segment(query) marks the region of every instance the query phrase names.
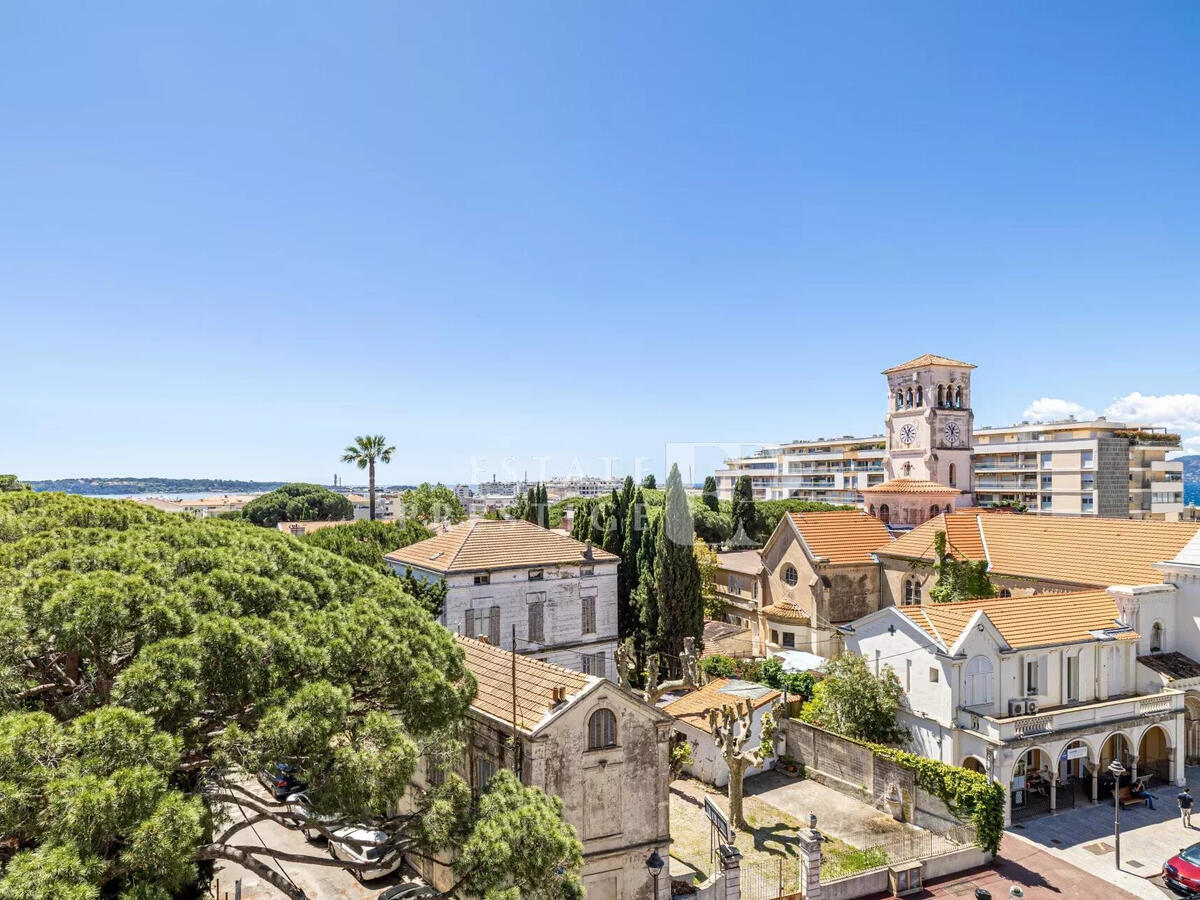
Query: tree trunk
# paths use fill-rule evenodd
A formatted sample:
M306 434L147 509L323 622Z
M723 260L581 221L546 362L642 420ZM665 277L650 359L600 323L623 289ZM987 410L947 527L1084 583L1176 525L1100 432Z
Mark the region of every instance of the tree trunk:
M369 491L370 513L370 521L376 520L376 499L375 476L375 462L372 458L369 462Z
M743 780L747 762L741 759L728 760L730 772L730 778L728 790L730 805L730 821L738 830L749 831L750 827L745 821L743 811Z

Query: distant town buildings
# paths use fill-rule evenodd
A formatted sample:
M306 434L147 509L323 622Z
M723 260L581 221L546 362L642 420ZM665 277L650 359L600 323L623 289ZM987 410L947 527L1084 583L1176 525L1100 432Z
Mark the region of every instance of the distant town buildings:
M517 651L576 671L613 679L613 655L617 645L617 556L525 521L475 519L445 530L431 538L386 554L385 560L401 575L411 567L414 577L447 583L447 595L439 622L459 635L481 638L498 647L511 650L515 636Z
M186 513L200 519L218 515L222 513L239 511L259 494L248 494L246 495L226 495L210 497L174 500L160 497L141 497L133 498L134 502L151 506L162 511Z
M716 474L719 496L729 500L738 477L749 475L756 500L797 499L856 505L874 513L895 528L915 527L940 509L979 505L1019 505L1036 514L1178 520L1183 510L1183 465L1165 457L1181 448L1179 436L1157 428L1105 420L1025 423L1005 428L975 428L971 384L973 364L928 354L884 371L887 381L885 429L882 435L792 442L768 447L751 456L729 459Z

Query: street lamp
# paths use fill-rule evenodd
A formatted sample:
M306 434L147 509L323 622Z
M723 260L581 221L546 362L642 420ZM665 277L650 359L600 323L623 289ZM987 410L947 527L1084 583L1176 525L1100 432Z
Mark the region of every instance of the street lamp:
M1115 857L1116 868L1120 869L1120 828L1119 819L1120 801L1120 777L1125 774L1127 769L1115 757L1108 767L1108 771L1114 776L1113 794L1114 800L1114 823Z
M654 880L654 900L658 900L659 896L658 885L658 879L663 870L665 865L664 861L657 852L657 850L653 850L651 854L646 861L647 870Z

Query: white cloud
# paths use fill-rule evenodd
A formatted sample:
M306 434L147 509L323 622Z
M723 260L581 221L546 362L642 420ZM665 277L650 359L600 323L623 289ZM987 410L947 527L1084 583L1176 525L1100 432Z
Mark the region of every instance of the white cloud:
M1190 437L1184 438L1182 442L1183 451L1183 455L1200 453L1200 435L1196 435Z
M1183 431L1200 431L1200 394L1176 394L1156 396L1134 392L1123 397L1117 398L1105 409L1105 415L1111 418L1132 423L1155 425Z
M1060 420L1071 418L1084 419L1091 419L1095 417L1095 412L1075 402L1057 398L1043 397L1032 402L1022 414L1022 418L1029 421L1042 422Z

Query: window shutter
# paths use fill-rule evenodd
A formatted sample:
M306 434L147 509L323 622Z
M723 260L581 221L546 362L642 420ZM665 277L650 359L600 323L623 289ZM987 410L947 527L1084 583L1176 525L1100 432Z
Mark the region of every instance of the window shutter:
M543 603L539 601L529 604L528 610L529 614L528 637L531 642L542 643L544 640L543 614L544 616Z
M475 632L474 615L474 609L467 609L465 612L464 635L471 638L477 637Z
M1044 654L1039 658L1038 665L1038 684L1037 688L1039 696L1046 696L1048 692L1049 657L1048 654Z
M495 646L500 646L501 639L500 624L500 608L497 604L490 608L489 619L489 641Z

